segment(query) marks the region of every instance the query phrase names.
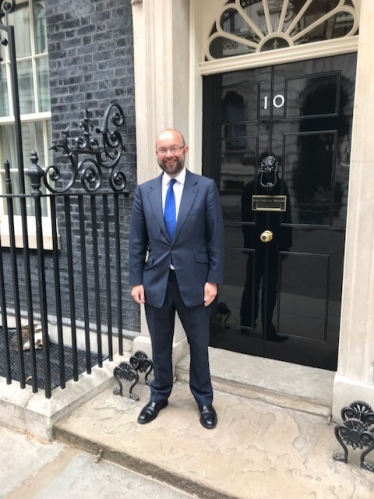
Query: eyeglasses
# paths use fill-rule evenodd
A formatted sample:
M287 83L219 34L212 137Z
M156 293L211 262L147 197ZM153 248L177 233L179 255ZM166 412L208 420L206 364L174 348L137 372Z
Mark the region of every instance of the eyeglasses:
M172 154L176 154L180 152L185 146L179 146L175 145L169 148L163 147L159 147L161 148L157 149L157 153L160 155L166 155L169 149Z

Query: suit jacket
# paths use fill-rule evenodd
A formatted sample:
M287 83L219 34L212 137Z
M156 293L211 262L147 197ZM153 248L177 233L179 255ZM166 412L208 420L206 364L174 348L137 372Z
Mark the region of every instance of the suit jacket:
M203 304L205 282L221 283L223 279L224 245L224 234L222 213L219 194L214 180L186 171L185 182L181 199L175 233L172 242L169 237L164 223L162 203L162 175L138 186L135 191L130 224L129 259L129 282L131 286L143 284L147 303L157 308L162 307L165 297L170 265L173 261L180 294L186 306L191 307Z

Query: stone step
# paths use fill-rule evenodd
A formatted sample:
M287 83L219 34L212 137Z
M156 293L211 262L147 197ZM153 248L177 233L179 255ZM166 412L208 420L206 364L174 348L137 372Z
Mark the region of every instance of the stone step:
M219 391L265 402L277 406L321 416L331 420L334 372L258 357L249 356L210 347L209 352L213 388ZM176 376L179 381L188 382L189 378L189 356L187 356L176 365Z
M332 460L332 454L340 449L334 435L334 425L327 425L325 419L313 414L287 409L252 398L216 390L214 403L218 416L218 426L213 430L206 430L200 424L196 405L185 382L176 381L167 407L161 411L156 419L148 425L138 425L137 418L140 410L149 400L150 389L141 381L133 390L141 399L137 401L130 400L128 396L122 397L113 394L115 384L69 414L54 425L54 435L56 439L91 452L94 460L98 456L202 498L219 499L268 499L273 496L282 499L298 499L302 497L335 498L347 499L351 497L369 498L374 484L374 477L360 470L358 458L352 461L350 456L350 466ZM211 359L214 367L214 354Z

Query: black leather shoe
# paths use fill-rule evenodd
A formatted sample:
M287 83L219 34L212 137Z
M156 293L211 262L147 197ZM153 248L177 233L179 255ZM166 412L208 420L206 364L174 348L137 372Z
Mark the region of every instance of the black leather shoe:
M216 427L218 419L217 416L216 412L212 405L207 405L205 406L198 406L198 407L200 414L200 422L204 428L208 429L212 429Z
M150 422L154 420L157 416L160 410L164 408L168 405L168 400L163 400L165 401L157 402L149 402L141 411L138 418L138 423L143 424L149 423Z

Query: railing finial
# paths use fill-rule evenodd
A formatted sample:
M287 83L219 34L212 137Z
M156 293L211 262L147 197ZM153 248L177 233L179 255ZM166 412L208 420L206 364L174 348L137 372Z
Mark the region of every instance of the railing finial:
M31 154L30 158L32 165L27 169L26 174L30 177L30 181L32 189L31 194L34 195L41 195L42 193L40 189L41 187L41 180L44 176L44 172L42 168L38 164L39 159L36 152L34 150Z

